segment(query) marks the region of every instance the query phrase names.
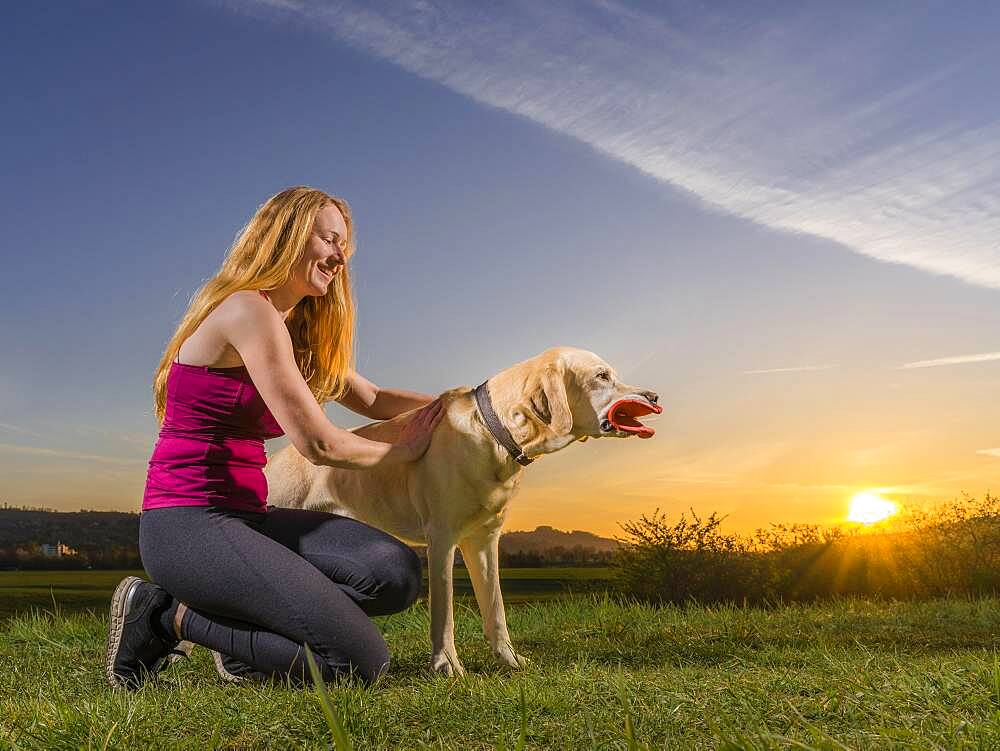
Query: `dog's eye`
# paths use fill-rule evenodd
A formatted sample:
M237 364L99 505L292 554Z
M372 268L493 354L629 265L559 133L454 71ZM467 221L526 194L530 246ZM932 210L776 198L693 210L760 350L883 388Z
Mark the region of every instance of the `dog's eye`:
M597 378L602 380L609 381L611 380L610 375L608 371L601 371L597 374Z

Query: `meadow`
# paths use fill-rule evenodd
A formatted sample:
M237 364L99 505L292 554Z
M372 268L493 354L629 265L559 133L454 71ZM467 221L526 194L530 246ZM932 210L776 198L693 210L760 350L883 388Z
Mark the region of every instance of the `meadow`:
M124 576L133 575L148 578L143 570L0 571L0 620L33 609L48 609L59 608L62 612L89 609L101 612L108 606L113 590ZM547 568L515 568L502 570L502 584L506 602L511 603L542 600L575 592L603 591L610 586L613 574L611 568L551 567ZM472 587L466 569L457 566L454 573L454 588L457 595L472 596ZM426 578L423 589L426 595Z
M519 674L504 672L492 665L472 600L462 595L456 605L456 641L469 675L459 680L426 675L429 617L425 598L404 613L377 619L395 659L391 672L371 688L344 681L328 686L333 704L356 749L432 748L437 749L516 748L552 749L629 748L783 749L1000 748L1000 601L993 599L938 599L907 603L851 598L770 608L639 604L618 599L608 593L562 594L565 582L599 570L529 569L520 581L558 581L560 590L531 594L527 584L507 608L515 644L533 662ZM187 749L331 749L333 741L316 694L311 689L228 685L217 679L206 650L200 649L137 693L118 693L106 687L102 665L108 593L124 572L0 572L0 598L10 614L0 624L0 749L182 748ZM514 589L516 577L507 576L504 587Z

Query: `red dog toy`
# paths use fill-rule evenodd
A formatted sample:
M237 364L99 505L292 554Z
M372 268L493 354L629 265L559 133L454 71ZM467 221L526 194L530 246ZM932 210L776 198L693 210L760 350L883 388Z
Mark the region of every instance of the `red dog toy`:
M635 434L639 437L644 439L652 437L655 431L651 428L641 424L636 418L649 414L659 414L663 411L661 406L636 399L621 399L613 404L607 413L607 418L616 430Z

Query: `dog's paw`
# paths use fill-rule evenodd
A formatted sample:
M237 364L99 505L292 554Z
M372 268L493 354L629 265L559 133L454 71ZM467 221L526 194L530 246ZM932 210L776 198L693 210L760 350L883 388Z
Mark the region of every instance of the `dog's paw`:
M465 671L456 654L450 654L442 652L433 655L430 662L429 669L433 674L452 676L465 676Z
M527 667L531 661L526 657L516 652L511 648L504 648L494 652L494 658L501 666L516 670Z

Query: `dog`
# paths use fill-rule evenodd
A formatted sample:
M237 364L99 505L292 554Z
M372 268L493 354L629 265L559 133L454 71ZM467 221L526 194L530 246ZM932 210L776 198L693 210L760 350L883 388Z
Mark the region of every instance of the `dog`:
M475 389L463 385L441 394L445 414L435 429L425 455L413 462L358 470L310 464L291 444L272 456L265 467L270 505L334 512L370 524L405 541L427 545L432 652L430 670L448 675L464 675L453 637L453 560L457 545L468 570L492 655L503 666L516 669L528 662L514 650L507 626L499 579L498 541L510 503L517 491L527 465L539 457L559 451L575 441L607 437L652 437L654 430L638 421L639 416L662 413L656 392L622 383L608 363L590 351L571 347L552 347L495 375ZM392 418L351 429L364 437L393 444L416 409Z

